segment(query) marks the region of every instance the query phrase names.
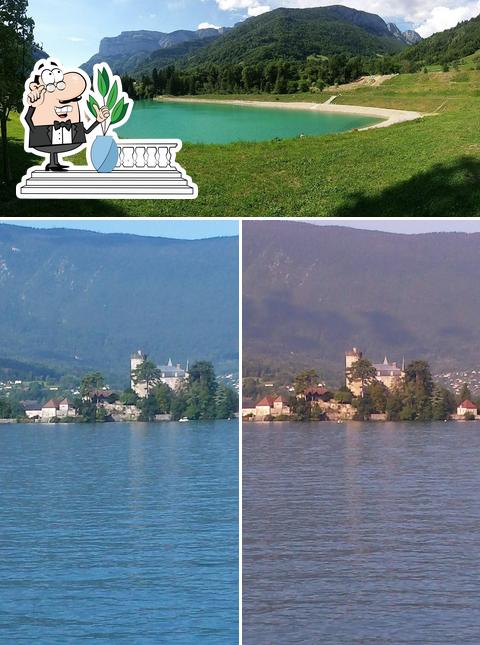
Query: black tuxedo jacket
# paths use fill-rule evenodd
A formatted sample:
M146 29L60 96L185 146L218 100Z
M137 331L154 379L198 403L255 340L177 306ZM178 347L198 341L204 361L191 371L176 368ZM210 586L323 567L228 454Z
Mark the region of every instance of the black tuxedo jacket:
M25 117L26 122L30 128L29 145L32 148L38 148L48 146L52 146L52 136L54 125L42 125L38 126L34 125L32 118L35 111L34 107L30 106ZM72 123L72 145L80 146L86 142L86 135L90 133L99 123L98 121L94 121L87 130L82 122Z

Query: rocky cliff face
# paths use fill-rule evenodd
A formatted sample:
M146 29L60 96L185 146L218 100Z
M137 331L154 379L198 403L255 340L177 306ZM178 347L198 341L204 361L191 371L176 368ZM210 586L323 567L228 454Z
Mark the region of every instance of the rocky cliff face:
M416 32L412 30L408 30L404 32L401 31L396 24L392 23L388 23L387 27L390 34L396 38L403 43L410 45L416 44L422 40L421 36Z
M155 51L173 48L188 44L214 40L225 32L225 28L215 29L211 28L194 31L180 30L170 33L146 30L122 32L119 36L103 38L100 43L99 52L93 56L81 67L90 74L95 63L107 62L116 73L130 73L139 62L146 58Z
M139 53L150 53L157 50L177 46L185 42L189 42L213 37L220 35L219 30L213 29L203 29L196 31L180 30L170 33L143 30L139 31L122 32L119 36L103 38L100 44L99 55L104 57L123 55L131 55Z
M416 44L422 40L422 38L416 31L410 30L408 30L402 33L404 37L406 42L411 45Z

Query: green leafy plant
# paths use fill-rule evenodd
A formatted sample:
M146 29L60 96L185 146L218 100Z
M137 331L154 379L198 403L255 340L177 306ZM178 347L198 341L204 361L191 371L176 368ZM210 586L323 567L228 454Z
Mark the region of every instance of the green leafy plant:
M109 67L106 64L101 70L100 66L95 66L94 75L93 93L89 96L87 104L89 111L97 119L97 112L102 106L106 106L110 112L110 117L102 125L103 134L106 135L110 127L122 122L133 104L131 100L123 90L121 81L119 77L112 74Z

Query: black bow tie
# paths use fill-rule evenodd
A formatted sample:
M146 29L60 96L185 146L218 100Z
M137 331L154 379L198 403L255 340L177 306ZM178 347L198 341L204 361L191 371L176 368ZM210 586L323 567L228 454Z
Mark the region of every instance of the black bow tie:
M57 130L63 127L67 129L68 130L70 130L72 126L71 121L70 119L63 121L57 121L59 120L54 121L54 129Z

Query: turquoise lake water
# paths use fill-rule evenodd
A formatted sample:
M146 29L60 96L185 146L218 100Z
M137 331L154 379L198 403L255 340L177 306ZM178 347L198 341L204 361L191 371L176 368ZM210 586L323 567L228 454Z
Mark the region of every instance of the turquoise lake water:
M137 101L128 123L119 130L119 135L124 138L178 138L185 142L198 143L229 143L237 141L263 141L278 138L295 138L301 135L318 135L341 132L378 123L380 119L346 114L338 114L316 113L305 110L290 110L244 106L172 102L146 101Z
M478 566L480 551L478 528L480 521L480 429L478 423L312 423L277 423L243 425L243 581L244 645L479 645L480 621Z
M0 642L53 644L92 641L103 643L164 643L170 645L237 645L238 633L238 422L205 423L70 425L0 425Z

